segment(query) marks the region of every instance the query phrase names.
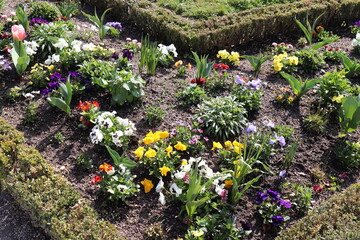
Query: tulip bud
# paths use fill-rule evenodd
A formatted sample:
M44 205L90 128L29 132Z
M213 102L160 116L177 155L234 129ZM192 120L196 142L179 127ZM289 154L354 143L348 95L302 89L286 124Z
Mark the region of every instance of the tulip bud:
M26 33L24 27L21 25L13 25L11 29L14 40L21 41L25 39L26 35Z

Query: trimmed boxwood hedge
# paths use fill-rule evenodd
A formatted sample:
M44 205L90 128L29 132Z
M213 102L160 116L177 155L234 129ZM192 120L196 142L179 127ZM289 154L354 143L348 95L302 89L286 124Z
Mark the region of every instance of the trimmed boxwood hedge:
M120 237L117 230L114 225L100 219L94 209L90 207L90 203L81 197L79 193L72 187L66 179L59 175L55 174L53 168L40 154L36 149L24 145L24 139L23 134L12 127L4 119L0 118L0 178L2 187L8 189L13 196L19 203L23 209L29 213L34 223L44 229L46 233L54 239L103 240L125 239Z
M360 183L356 183L347 188L346 190L341 193L334 196L323 203L317 208L308 214L308 215L297 222L290 228L282 231L276 240L311 240L315 239L334 240L351 240L360 239Z
M160 7L155 3L145 0L134 1L122 0L82 0L101 9L111 8L116 9L116 17L120 17L133 23L146 32L155 37L162 39L168 43L174 43L180 50L189 52L191 50L199 52L207 52L225 48L229 48L233 45L245 43L254 40L258 40L281 33L287 34L301 31L294 21L295 17L304 23L307 13L311 19L314 19L323 12L324 14L320 22L323 26L358 20L360 8L360 1L356 0L307 0L286 4L281 4L260 8L256 8L219 17L216 17L205 20L196 20L187 18L177 15L172 11L168 9Z

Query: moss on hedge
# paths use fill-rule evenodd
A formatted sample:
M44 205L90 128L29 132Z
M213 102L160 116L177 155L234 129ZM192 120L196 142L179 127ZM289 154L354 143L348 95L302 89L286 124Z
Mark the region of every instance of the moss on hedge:
M305 217L300 220L287 230L283 230L275 240L301 240L314 239L339 240L360 239L360 195L360 182L352 185L342 192L325 201L322 205L314 210Z
M131 21L151 35L155 37L161 38L168 43L174 43L180 50L187 51L194 50L198 52L205 52L212 51L255 40L263 39L270 36L279 34L300 33L300 28L295 24L294 17L304 22L307 14L309 15L310 19L314 19L320 14L325 13L322 17L320 23L325 26L331 24L338 24L344 21L352 21L357 20L360 9L360 2L356 0L305 0L297 2L285 4L281 4L260 8L256 8L209 19L205 20L196 20L187 18L177 15L173 11L159 6L147 0L132 1L122 0L82 0L88 3L103 9L110 8L116 9L116 13L121 12L121 17L125 20Z
M75 189L71 187L67 180L61 176L54 173L53 167L43 158L37 150L31 147L27 147L23 144L25 141L22 133L18 131L8 124L4 119L0 118L0 178L2 186L8 189L13 196L30 215L35 224L40 226L54 239L103 240L123 239L113 225L100 219L94 209L91 208L88 201L83 199Z

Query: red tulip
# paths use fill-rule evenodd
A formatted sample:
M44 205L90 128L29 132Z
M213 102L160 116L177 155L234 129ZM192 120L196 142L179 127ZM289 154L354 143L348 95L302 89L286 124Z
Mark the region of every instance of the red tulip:
M13 40L21 41L25 39L26 35L26 33L24 27L21 25L13 25L11 29L13 38L15 39Z

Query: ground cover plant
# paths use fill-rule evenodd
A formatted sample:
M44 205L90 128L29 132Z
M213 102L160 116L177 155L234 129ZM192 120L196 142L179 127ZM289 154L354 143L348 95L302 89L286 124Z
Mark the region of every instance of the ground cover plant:
M48 169L43 158L26 159L26 150L17 151L18 142L0 138L3 169L1 175L14 179L13 191L23 191L21 195L31 199L30 190L52 194L53 190L42 190L46 185L57 184L72 196L65 201L55 199L47 203L50 212L41 212L42 225L52 224L51 236L61 240L64 235L74 238L70 229L61 229L62 221L83 214L90 218L97 215L115 225L118 234L129 239L273 239L311 211L322 206L323 201L359 180L360 130L360 88L356 72L359 22L349 22L346 28L337 26L331 34L321 26L316 26L311 41L303 41L300 35L289 36L286 43L266 42L220 50L216 53L200 54L194 49L188 49L188 54L178 52L175 44L162 43L111 17L112 8L103 12L78 4L72 1L66 1L73 15L60 10L64 3L18 5L15 1L5 9L1 39L4 48L1 54L1 117L24 133L27 145L34 146L52 167ZM42 205L40 200L30 211L40 211Z

